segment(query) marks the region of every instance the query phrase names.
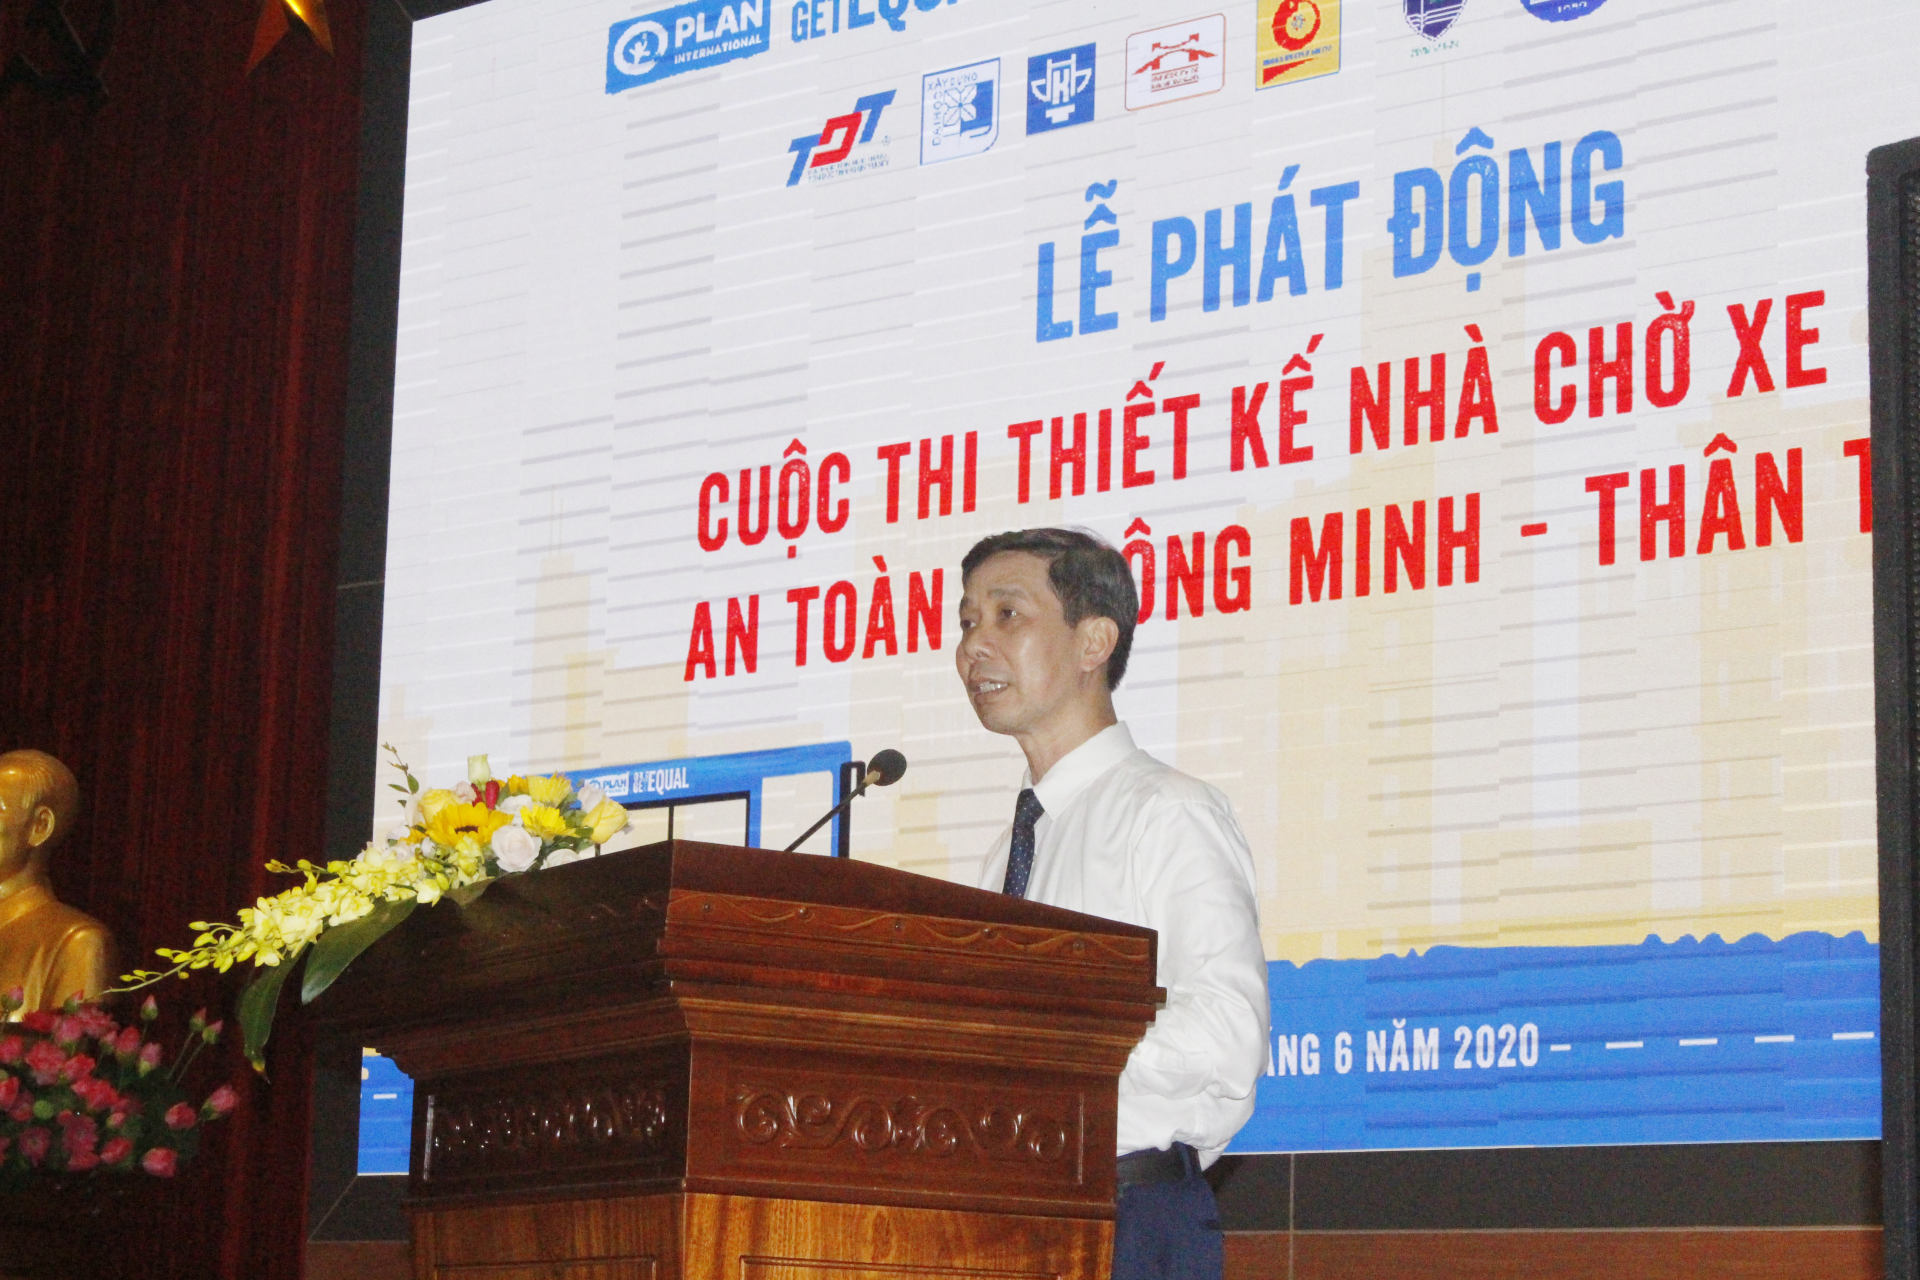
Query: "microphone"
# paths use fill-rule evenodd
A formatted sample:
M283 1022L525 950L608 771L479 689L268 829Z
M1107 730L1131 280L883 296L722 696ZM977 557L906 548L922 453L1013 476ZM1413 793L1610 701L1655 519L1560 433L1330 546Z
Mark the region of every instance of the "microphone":
M889 786L898 781L906 772L907 762L903 754L891 748L880 750L868 763L865 772L857 785L842 802L832 808L783 850L791 853L831 820L846 811L854 800L864 793L869 786Z

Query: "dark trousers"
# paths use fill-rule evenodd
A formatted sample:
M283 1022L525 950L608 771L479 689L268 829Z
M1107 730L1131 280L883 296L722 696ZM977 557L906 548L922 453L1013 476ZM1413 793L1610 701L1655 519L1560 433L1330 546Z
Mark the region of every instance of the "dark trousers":
M1196 1173L1180 1181L1136 1184L1121 1191L1117 1202L1113 1280L1221 1280L1223 1273L1223 1243L1214 1196L1207 1180Z

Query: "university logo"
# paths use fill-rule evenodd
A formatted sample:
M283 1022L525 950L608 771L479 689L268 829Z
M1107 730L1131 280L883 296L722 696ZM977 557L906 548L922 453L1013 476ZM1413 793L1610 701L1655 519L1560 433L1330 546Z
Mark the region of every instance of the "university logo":
M1416 33L1430 40L1439 38L1455 23L1464 5L1464 0L1402 0L1403 13L1408 24Z
M1088 44L1028 58L1027 134L1031 135L1088 122L1094 118L1096 45Z
M1338 72L1340 65L1340 0L1259 0L1255 36L1256 88L1261 89ZM1462 0L1401 0L1410 9L1415 5L1451 3L1456 12Z
M923 87L920 162L924 165L980 154L991 148L997 138L999 58L923 75Z
M690 0L686 3L614 24L609 31L605 92L613 94L689 71L703 69L766 51L771 46L767 13L772 0Z
M1535 17L1549 22L1565 22L1580 18L1600 8L1606 0L1522 0L1524 8Z
M1126 48L1125 109L1134 110L1216 92L1225 84L1225 15L1217 14L1129 35Z
M850 112L827 119L821 132L793 139L788 150L795 157L785 186L798 186L802 180L817 181L875 171L888 166L890 136L879 133L883 112L896 99L894 89L857 98Z

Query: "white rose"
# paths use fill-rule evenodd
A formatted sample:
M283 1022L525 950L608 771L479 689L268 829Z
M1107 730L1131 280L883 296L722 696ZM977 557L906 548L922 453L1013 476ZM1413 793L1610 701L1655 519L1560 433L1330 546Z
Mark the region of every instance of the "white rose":
M549 869L596 856L592 849L584 850L556 849L548 858L542 869Z
M539 853L541 842L519 825L509 825L499 829L492 837L491 844L495 856L504 872L521 872L529 869Z
M590 811L605 799L605 794L603 789L599 784L589 783L578 792L578 798L579 806L582 811Z
M533 803L532 796L521 794L502 798L495 807L500 812L516 815L523 809Z
M478 798L478 793L469 782L461 782L452 789L452 794L457 801L464 804L474 804Z

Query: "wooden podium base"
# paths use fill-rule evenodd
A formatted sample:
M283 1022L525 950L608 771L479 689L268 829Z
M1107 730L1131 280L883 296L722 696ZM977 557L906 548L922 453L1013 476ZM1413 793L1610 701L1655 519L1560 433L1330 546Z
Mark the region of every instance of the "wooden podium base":
M1112 1222L1103 1220L970 1212L729 1195L673 1193L412 1210L414 1280L936 1280L940 1277L990 1277L995 1280L1106 1280L1111 1270Z
M415 1081L409 1196L417 1280L1108 1280L1111 1266L1119 1072L1160 1002L1153 932L865 863L676 841L504 879L464 911L446 902L418 911L367 951L327 993L323 1013L360 1043L382 1049Z

